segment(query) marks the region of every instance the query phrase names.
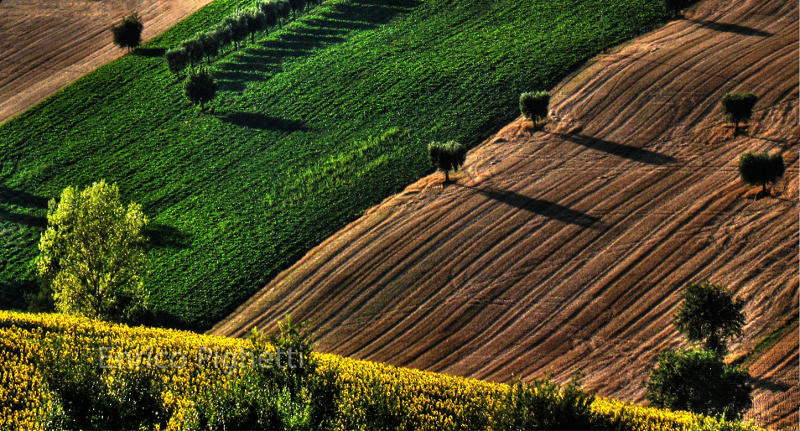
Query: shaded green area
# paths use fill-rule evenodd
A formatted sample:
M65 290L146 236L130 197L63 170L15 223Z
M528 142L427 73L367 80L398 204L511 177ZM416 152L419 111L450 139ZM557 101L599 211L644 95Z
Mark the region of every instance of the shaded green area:
M132 54L103 67L0 128L0 178L7 194L0 194L0 300L4 307L23 307L22 293L35 287L30 267L43 226L45 202L69 184L84 186L101 178L119 182L123 197L140 202L153 222L149 255L153 267L147 285L163 324L200 329L211 325L310 248L374 204L430 170L425 147L429 141L456 139L471 147L517 115L519 92L551 87L557 80L597 52L656 26L666 15L659 0L563 0L474 2L470 0L329 0L293 23L217 60L212 66L221 90L212 114L201 115L182 95L182 83L170 74L159 54L250 1L218 0ZM406 132L380 139L393 126Z
M736 365L748 365L756 360L766 351L780 341L783 337L792 327L798 321L798 317L796 316L776 328L769 334L757 343L751 351L744 355L735 359L733 362Z

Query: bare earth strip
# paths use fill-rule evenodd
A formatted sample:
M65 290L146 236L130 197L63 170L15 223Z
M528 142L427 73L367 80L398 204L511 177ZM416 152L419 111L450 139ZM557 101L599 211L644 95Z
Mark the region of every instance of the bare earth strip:
M211 1L210 0L4 0L0 4L0 123L31 107L68 84L106 63L126 53L111 43L110 27L131 12L138 12L144 23L143 39L148 40L164 31Z
M660 351L679 345L681 338L670 322L684 284L705 279L730 287L747 302L745 336L733 346L733 356L747 353L755 344L798 313L798 34L798 6L796 0L709 1L702 2L685 17L597 58L555 88L551 122L544 131L534 131L518 119L469 153L466 168L454 184L441 187L441 174L426 177L376 207L313 250L213 329L212 333L239 336L253 326L268 327L289 312L296 319L312 319L321 349L351 356L496 381L551 373L560 380L583 371L586 385L602 394L642 402L647 371ZM798 333L795 329L754 363L756 405L749 416L769 426L798 426ZM782 151L788 166L786 177L775 188L775 197L754 200L757 190L743 185L737 177L737 157L746 150ZM752 125L739 137L722 121L719 102L724 92L749 90L761 96Z

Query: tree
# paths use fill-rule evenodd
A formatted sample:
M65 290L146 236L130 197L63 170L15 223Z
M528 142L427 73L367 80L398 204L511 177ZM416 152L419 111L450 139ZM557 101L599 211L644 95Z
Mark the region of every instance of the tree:
M201 107L201 111L204 110L204 104L212 100L213 100L216 95L217 86L211 74L207 70L203 69L202 70L193 72L187 78L184 85L184 91L187 98L194 104L199 104Z
M305 0L288 0L294 16L296 17L298 12L301 12L305 7Z
M140 17L135 12L122 20L121 23L116 26L112 27L113 43L121 48L127 48L128 51L139 46L141 42L141 34L143 29L143 25Z
M207 59L210 62L212 58L216 56L219 52L220 44L211 32L199 34L197 38L201 45L203 54Z
M290 15L291 7L287 0L278 0L275 4L276 11L278 18L288 19ZM280 24L280 19L279 22Z
M180 73L186 66L188 62L189 58L187 53L185 49L181 48L167 50L165 54L167 64L170 71L176 75Z
M212 37L216 39L221 49L228 47L232 43L233 39L233 34L232 30L230 26L226 24L222 24L215 27L212 33Z
M265 32L270 27L274 26L278 24L278 17L275 3L270 1L263 1L258 4L259 8L264 15L265 19L264 23L265 25Z
M725 364L718 355L711 351L700 349L688 351L666 351L659 354L657 366L651 370L646 386L647 390L647 398L654 406L676 410L685 410L708 415L719 415L723 414L727 417L738 417L752 405L750 393L752 389L748 382L750 377L746 369Z
M237 12L231 19L230 21L227 21L231 26L233 38L233 41L237 44L245 40L248 34L248 28L247 17L245 13L241 12Z
M783 175L785 171L785 166L781 153L771 155L766 152L758 153L747 152L740 156L738 168L742 181L750 185L758 185L762 186L762 195L768 195L767 184L777 182Z
M48 225L39 242L39 255L36 260L38 272L44 284L52 290L55 304L60 312L110 320L132 321L145 309L147 297L143 288L143 278L145 274L145 256L140 244L145 240L141 232L148 221L139 204L131 203L126 207L122 204L118 187L101 180L81 191L71 186L64 189L57 203L54 199L49 202L47 215Z
M663 0L664 7L672 16L674 18L678 17L682 9L686 8L697 0Z
M744 316L742 309L744 305L744 301L734 299L732 292L724 287L705 282L690 284L683 289L682 301L674 321L675 326L691 341L703 343L705 348L723 356L727 350L727 344L729 340L741 335L744 322Z
M753 93L728 93L723 96L722 101L722 105L723 113L728 121L735 123L734 135L737 135L739 130L739 123L749 121L751 117L754 106L758 99Z
M433 165L439 170L444 172L446 177L445 182L449 182L449 170L457 171L465 163L466 155L466 148L455 141L449 141L445 143L437 142L433 142L428 145L428 151L429 157Z
M248 28L248 32L251 38L251 43L253 43L256 32L260 31L265 27L265 23L266 19L263 13L260 10L254 9L249 11L246 15L246 19Z
M188 40L182 41L181 48L186 51L189 61L193 66L196 64L201 62L204 52L202 44L198 38L193 38Z
M526 92L521 94L519 100L519 105L521 113L528 119L533 121L535 125L540 121L546 120L547 116L550 97L549 93L545 91L537 91L535 92Z

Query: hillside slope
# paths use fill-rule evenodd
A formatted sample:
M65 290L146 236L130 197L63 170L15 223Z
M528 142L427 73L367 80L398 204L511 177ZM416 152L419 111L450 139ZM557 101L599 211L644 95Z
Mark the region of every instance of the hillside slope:
M798 313L798 184L798 3L787 0L750 0L736 4L704 0L681 19L597 58L555 87L551 122L544 131L531 131L523 120L515 121L469 153L465 171L454 184L442 187L440 174L426 177L379 205L317 247L210 331L217 334L239 335L252 326L266 327L289 312L296 319L312 319L322 349L350 356L466 376L498 380L552 373L561 380L578 371L585 372L587 384L604 395L642 401L646 371L659 351L675 346L681 338L670 323L683 284L704 279L731 287L747 303L745 337L733 347L733 355L745 354L774 330L785 325ZM797 330L793 330L752 363L758 389L751 416L770 426L797 425ZM749 150L782 151L788 166L785 178L775 188L775 197L754 200L756 190L739 182L736 165L739 154ZM718 102L725 92L748 89L760 96L752 126L737 138L723 121Z
M143 39L147 40L162 32L209 2L211 0L185 0L175 1L153 0L130 0L122 2L107 0L77 0L67 1L45 0L26 1L16 0L4 0L0 10L0 103L0 123L29 108L66 85L105 63L123 55L126 51L116 48L111 42L110 26L131 12L138 12L143 19Z

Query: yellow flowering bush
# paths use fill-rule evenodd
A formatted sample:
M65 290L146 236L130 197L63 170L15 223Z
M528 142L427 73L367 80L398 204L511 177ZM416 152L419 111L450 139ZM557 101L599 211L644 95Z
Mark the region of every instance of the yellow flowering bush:
M306 430L309 417L318 416L315 427L336 430L406 429L429 430L505 429L504 418L515 412L513 386L390 366L386 364L350 359L330 354L314 353L314 382L308 394L288 394L285 390L269 388L252 371L252 341L155 328L132 327L59 314L34 314L0 311L0 429L39 429L64 428L215 429L219 424L247 423L266 406L282 415L293 400L302 399L306 407L292 410L283 427ZM716 420L685 412L674 412L597 397L590 404L591 415L602 428L632 430L714 430L757 429L751 426ZM530 386L529 394L534 401L559 406L563 392L546 392L546 386Z

